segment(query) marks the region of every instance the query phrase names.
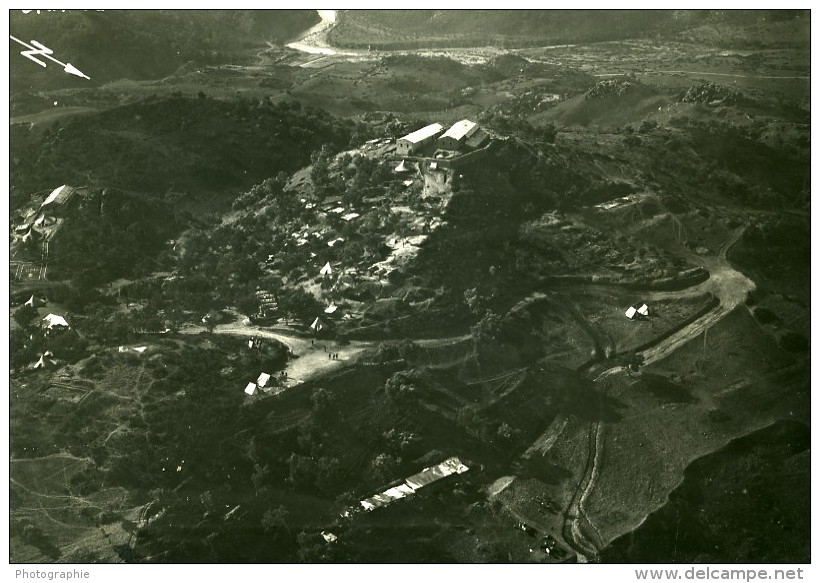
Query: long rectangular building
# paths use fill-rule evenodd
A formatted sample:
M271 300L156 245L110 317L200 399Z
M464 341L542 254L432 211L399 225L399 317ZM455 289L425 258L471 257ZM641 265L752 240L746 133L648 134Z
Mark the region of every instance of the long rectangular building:
M68 201L74 193L74 187L63 184L63 185L53 190L39 207L42 208L49 205L53 205L51 208L67 203Z
M400 154L411 154L426 145L432 143L443 130L443 126L439 123L434 123L410 133L397 140L397 152Z
M361 507L367 512L389 504L396 500L412 495L418 490L445 477L466 472L469 468L456 457L451 457L437 465L423 469L422 471L407 478L403 483L360 501Z

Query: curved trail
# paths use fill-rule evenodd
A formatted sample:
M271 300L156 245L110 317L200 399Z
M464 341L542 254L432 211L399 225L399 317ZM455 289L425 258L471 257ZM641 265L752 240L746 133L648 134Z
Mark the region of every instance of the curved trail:
M639 353L644 359L644 365L655 363L671 355L676 350L705 332L721 320L739 305L744 303L749 293L755 289L755 283L731 266L726 257L727 252L742 236L744 229L740 227L722 246L716 258L701 258L710 275L708 280L692 288L676 292L661 292L664 297L678 297L695 293L712 292L719 300L719 306L677 332ZM594 488L604 444L603 433L604 421L590 421L588 432L589 443L584 471L565 511L562 530L565 540L576 552L583 563L593 559L602 545L606 543L583 506ZM554 421L537 443L536 449L545 454L556 441L568 424L565 418L558 423ZM622 365L603 370L593 382L597 383L609 376L624 371ZM597 537L598 545L584 533L585 524Z
M651 364L667 357L678 348L703 333L719 321L739 305L745 302L749 293L755 289L755 284L746 276L732 267L726 258L727 251L739 240L743 233L742 228L735 231L732 236L721 248L717 258L704 260L710 273L710 277L702 286L703 291L712 292L720 301L718 307L662 341L640 353L644 359L644 364Z

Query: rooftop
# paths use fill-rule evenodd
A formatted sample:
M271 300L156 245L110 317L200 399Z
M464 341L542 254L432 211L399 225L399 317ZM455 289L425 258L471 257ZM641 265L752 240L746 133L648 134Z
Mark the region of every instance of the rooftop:
M41 207L54 203L59 205L65 203L74 191L74 188L66 185L62 185L54 190L45 200L42 204Z
M461 140L463 138L472 134L477 128L477 124L467 119L464 119L453 124L441 137L442 138L449 137L457 141Z
M443 126L439 123L434 123L408 134L400 139L414 143L418 143L439 133L443 130Z

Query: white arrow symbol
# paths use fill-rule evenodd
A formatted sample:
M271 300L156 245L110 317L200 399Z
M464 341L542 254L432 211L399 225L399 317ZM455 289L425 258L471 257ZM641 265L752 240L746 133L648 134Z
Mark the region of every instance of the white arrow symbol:
M64 63L52 57L53 51L44 45L34 40L29 44L11 35L11 39L29 50L21 51L21 55L46 68L46 63L36 57L41 56L54 62L62 66L65 72L70 74L90 80L91 79L70 63Z

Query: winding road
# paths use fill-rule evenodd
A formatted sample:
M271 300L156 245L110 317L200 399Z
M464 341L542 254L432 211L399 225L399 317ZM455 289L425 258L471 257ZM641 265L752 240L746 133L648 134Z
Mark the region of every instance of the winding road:
M742 236L744 229L739 227L722 246L717 256L712 258L700 258L711 275L707 281L693 288L675 293L690 295L696 288L698 294L708 290L719 299L719 306L670 336L639 353L644 359L644 365L655 363L669 356L676 350L705 332L745 301L749 293L755 289L755 283L730 265L726 256L728 251ZM598 464L604 444L603 433L605 426L604 421L592 421L588 430L589 448L586 467L565 512L563 529L565 540L578 553L580 561L587 562L596 555L600 547L584 533L585 527L595 532L600 544L604 544L596 527L584 508L584 504L595 485ZM550 435L539 449L546 454L543 445L554 444L568 423L563 418L560 423L553 423L545 433ZM610 376L625 371L621 365L601 372L593 382L597 383Z

